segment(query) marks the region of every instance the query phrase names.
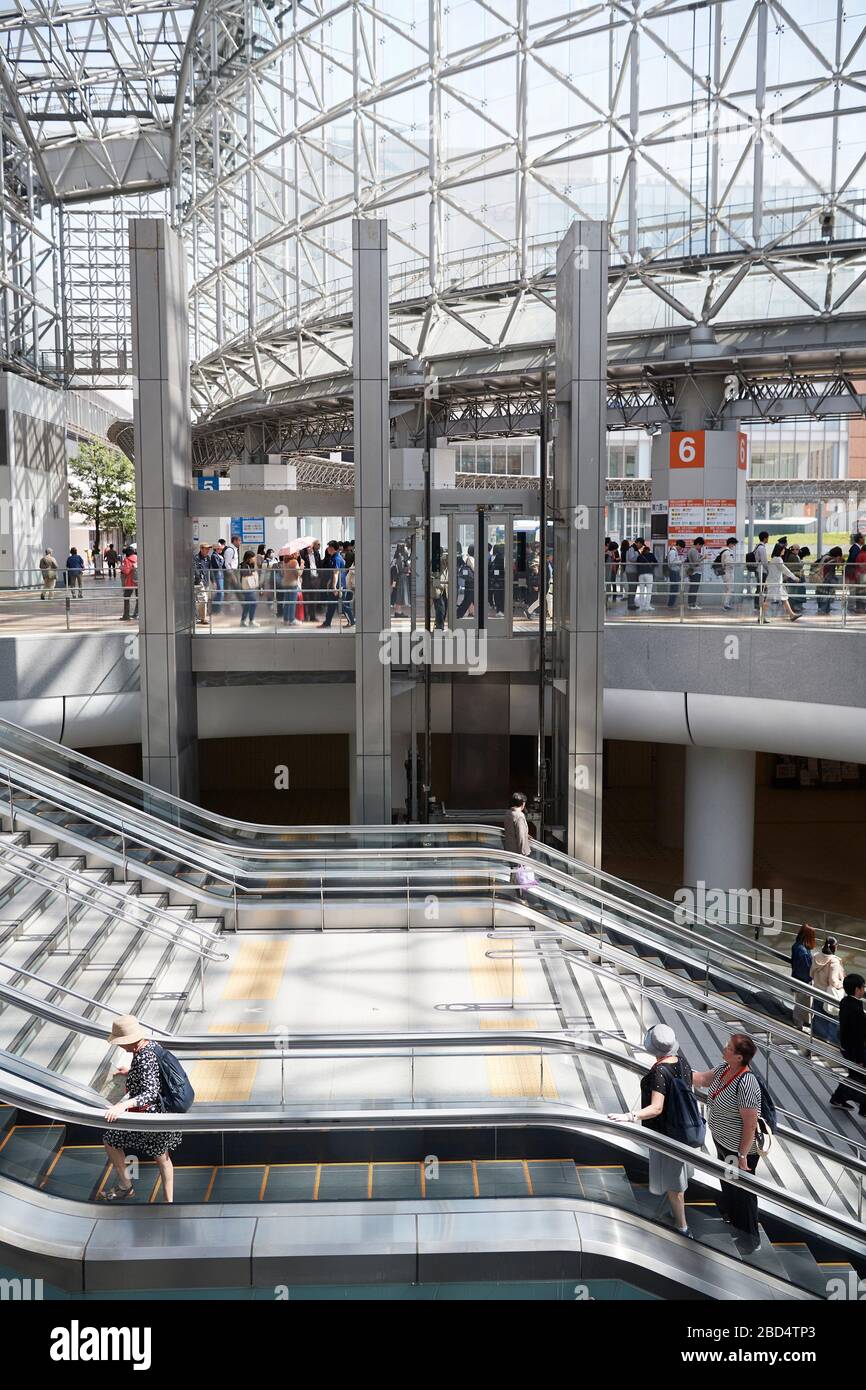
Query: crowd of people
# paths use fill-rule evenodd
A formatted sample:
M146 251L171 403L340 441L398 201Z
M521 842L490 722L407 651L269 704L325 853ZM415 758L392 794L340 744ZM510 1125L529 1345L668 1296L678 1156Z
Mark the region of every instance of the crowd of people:
M258 628L257 613L261 603L287 628L310 623L329 630L337 613L354 627L355 563L354 541L329 541L323 551L319 539L301 547L287 544L278 553L261 543L255 549L243 546L240 536L234 534L228 542L221 538L216 544L201 543L192 561L197 622L205 623L222 613L238 616L240 627Z
M738 538L732 534L714 555L709 553L703 535L688 541L678 538L665 546L663 559L641 535L616 542L608 537L604 543L605 594L608 606L624 599L629 613L657 611L652 599L660 594L660 606L666 609L700 610L704 585L713 577L721 581L721 590L715 589L713 598L720 598L722 611L732 611L737 604L750 603L760 621L766 621L772 610L781 609L790 621L798 621L807 603L807 586L814 586L817 613L830 615L842 584L847 590L847 613L866 614L866 546L862 533L852 533L848 555L837 545L813 560L809 546L789 542L783 535L771 546L769 532L761 530L755 549L738 560Z
M103 559L110 578L114 580L119 567L123 597L122 620L129 621L138 618L138 578L136 545L124 546L121 556L112 544L102 552L86 552L82 555L74 545L70 549L65 564L61 565L50 547L46 548L39 562L41 585L41 599L46 602L54 597L59 579L62 573L70 600L84 599L83 578L88 565L92 567L95 575L102 574L101 564ZM135 613L130 612L132 598L135 597Z

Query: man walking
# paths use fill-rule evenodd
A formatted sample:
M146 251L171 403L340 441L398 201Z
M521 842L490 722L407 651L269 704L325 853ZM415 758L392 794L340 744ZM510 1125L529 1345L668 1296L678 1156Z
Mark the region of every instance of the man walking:
M625 555L625 569L627 604L627 611L634 612L638 611L638 605L636 601L636 594L639 575L639 567L640 557L644 542L642 537L636 537L628 546Z
M769 534L766 530L759 533L759 543L754 550L756 583L755 596L755 608L759 615L763 605L766 588L766 583L769 571L769 559L767 545Z
M685 551L685 542L678 538L668 549L666 558L668 586L667 608L673 608L678 604L680 596L683 564Z
M697 601L699 590L703 575L703 566L704 558L703 554L704 542L704 537L696 537L687 553L685 567L689 583L688 598L688 609L700 611L700 606Z
M67 584L71 598L77 597L83 599L82 577L84 568L84 559L78 552L76 547L72 547L66 562L66 568Z
M125 549L121 567L121 579L124 604L121 621L130 621L138 618L138 590L137 555L134 547L129 546ZM130 605L134 594L136 601L134 614L130 615Z
M52 599L55 588L57 577L57 561L51 549L47 547L39 563L43 587L41 595L41 600Z
M839 1040L842 1056L860 1070L866 1067L866 1015L863 1004L866 981L862 975L850 973L843 980L844 997L839 1005ZM866 1092L863 1088L864 1082L849 1070L849 1079L862 1089L856 1090L842 1083L838 1085L830 1100L831 1108L846 1109L852 1101L858 1102L860 1117L866 1116Z
M240 536L232 535L229 545L222 539L218 543L221 547L225 573L224 578L226 603L232 595L240 605L242 600L240 577L238 572L240 560Z

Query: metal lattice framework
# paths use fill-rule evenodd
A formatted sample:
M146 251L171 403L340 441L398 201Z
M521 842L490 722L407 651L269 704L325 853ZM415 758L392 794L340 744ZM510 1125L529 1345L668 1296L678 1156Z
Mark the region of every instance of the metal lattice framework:
M310 382L350 368L350 221L356 215L388 217L394 356L528 365L553 339L551 272L556 242L573 218L607 218L611 227L610 333L699 330L798 318L822 326L866 309L866 158L862 138L866 83L866 23L840 0L638 0L567 6L563 0L324 0L281 7L263 0L203 0L188 50L175 130L174 213L191 249L194 404L203 419L238 404L286 404Z
M6 365L46 380L95 385L116 384L123 374L129 329L128 288L120 288L117 273L124 253L108 244L118 233L104 230L104 213L87 224L74 219L69 203L124 192L128 194L167 185L178 82L194 5L172 0L84 0L74 4L54 0L14 0L0 15L0 357ZM92 265L86 269L82 259L89 253Z
M165 185L170 156L172 124L180 69L195 5L191 0L81 0L81 4L54 0L15 0L0 18L0 81L10 110L34 158L45 197L55 200Z

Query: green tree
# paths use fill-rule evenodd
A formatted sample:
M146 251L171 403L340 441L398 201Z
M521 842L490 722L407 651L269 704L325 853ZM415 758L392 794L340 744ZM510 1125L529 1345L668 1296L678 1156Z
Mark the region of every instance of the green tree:
M88 441L80 445L78 456L70 462L68 491L70 512L78 512L95 531L94 549L99 549L103 532L108 529L119 529L125 539L135 534L136 525L134 466L127 457L103 441Z

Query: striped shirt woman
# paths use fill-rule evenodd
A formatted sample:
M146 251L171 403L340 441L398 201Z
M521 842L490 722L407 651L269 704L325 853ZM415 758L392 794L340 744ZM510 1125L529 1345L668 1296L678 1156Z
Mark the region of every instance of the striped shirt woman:
M723 1064L705 1072L693 1073L694 1085L708 1089L708 1124L720 1160L739 1171L754 1173L759 1159L756 1136L761 1104L760 1083L749 1067L757 1050L752 1038L740 1033L731 1035L723 1050ZM760 1245L757 1196L737 1182L722 1181L718 1205L722 1216L740 1233L747 1249L752 1251Z

